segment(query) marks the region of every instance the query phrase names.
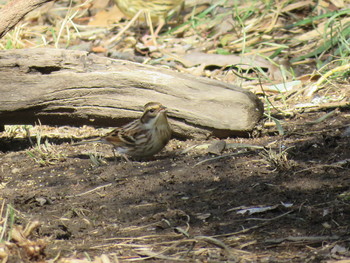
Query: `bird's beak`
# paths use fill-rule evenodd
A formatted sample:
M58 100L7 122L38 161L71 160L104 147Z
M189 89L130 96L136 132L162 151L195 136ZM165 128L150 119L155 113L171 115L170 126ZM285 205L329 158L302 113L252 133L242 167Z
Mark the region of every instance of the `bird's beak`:
M160 109L160 112L167 112L167 108L164 106L163 105Z

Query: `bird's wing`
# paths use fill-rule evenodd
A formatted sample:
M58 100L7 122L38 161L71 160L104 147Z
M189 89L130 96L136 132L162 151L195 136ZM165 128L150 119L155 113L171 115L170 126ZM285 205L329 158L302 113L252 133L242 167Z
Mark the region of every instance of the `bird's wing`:
M124 144L129 146L134 145L135 145L137 140L140 135L141 130L140 127L140 122L139 120L135 120L135 121L128 124L120 128L117 128L112 131L105 136L104 138L106 141L111 143L115 145L120 144Z

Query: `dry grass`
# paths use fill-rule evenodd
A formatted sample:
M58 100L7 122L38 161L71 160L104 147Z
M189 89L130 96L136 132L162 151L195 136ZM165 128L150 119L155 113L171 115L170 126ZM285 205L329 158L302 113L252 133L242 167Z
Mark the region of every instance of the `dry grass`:
M140 33L136 27L124 33L120 40L113 41L111 49L109 45L110 39L126 25L127 21L113 21L103 26L93 26L88 24L104 9L95 7L93 0L83 0L75 1L61 0L46 5L31 13L0 41L0 49L52 47L59 48L74 48L102 52L106 54L116 51L137 54L143 52L149 56L144 58L144 63L169 65L180 71L218 79L239 85L261 95L265 101L266 123L274 127L274 131L284 135L282 118L293 116L302 111L315 111L349 107L350 23L349 10L345 6L333 7L316 5L316 1L262 1L252 0L237 4L233 1L217 1L215 5L204 4L187 6L185 9L184 22L158 38L160 48L140 46ZM91 250L115 249L117 253L105 254L92 259L87 255L85 259L68 258L56 260L52 258L51 262L100 262L139 261L147 259L154 259L185 262L197 258L209 258L214 261L227 260L256 261L260 256L230 247L239 244L240 249L253 244L257 240L247 239L243 232L218 237L202 236L189 236L189 224L174 228L172 234L113 238L100 240L101 245L90 247ZM234 54L256 58L263 58L275 67L252 67L244 71L239 65L208 67L197 65L190 67L175 63L182 54L197 49L213 54ZM27 231L23 238L12 241L10 235L13 224L13 211L3 201L0 213L1 240L5 242L0 245L0 260L6 262L10 248L29 249L33 254L28 255L39 258L46 243L42 240L33 242L27 239L31 231ZM29 153L38 163L45 165L62 160L62 156L47 143L43 143L38 134L37 145ZM261 153L263 158L273 169L288 171L293 165L288 158L287 150L274 151L270 149ZM99 156L91 156L92 161L98 166L101 161ZM256 224L255 229L267 224L272 221ZM130 227L124 230L130 233L134 227ZM16 228L19 233L26 232L22 229ZM111 5L103 7L112 10ZM140 226L135 226L135 230L140 230ZM19 132L15 129L8 133Z

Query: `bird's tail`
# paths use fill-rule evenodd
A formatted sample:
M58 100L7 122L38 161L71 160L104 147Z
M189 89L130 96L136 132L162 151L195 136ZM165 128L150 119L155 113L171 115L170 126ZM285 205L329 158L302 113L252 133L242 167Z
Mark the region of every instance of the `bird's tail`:
M75 145L79 145L91 143L106 143L105 141L100 138L94 138L96 139L85 140L73 143L72 145L75 146Z

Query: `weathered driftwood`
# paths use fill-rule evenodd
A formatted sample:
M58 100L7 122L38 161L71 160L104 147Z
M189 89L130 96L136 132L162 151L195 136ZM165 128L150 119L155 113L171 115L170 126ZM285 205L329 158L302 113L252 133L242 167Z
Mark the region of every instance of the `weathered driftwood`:
M52 1L53 0L10 0L4 7L0 9L0 38L2 37L18 23L26 14L45 3Z
M252 130L255 125L262 115L262 105L255 95L238 87L221 82L204 78L200 78L168 70L121 60L111 59L80 51L52 49L29 49L23 50L0 51L0 124L28 124L33 123L40 119L42 124L61 125L76 125L88 124L98 126L117 126L141 115L143 105L150 101L159 101L168 107L170 120L176 134L185 137L193 137L206 136L212 132L218 136L225 136L239 132Z

